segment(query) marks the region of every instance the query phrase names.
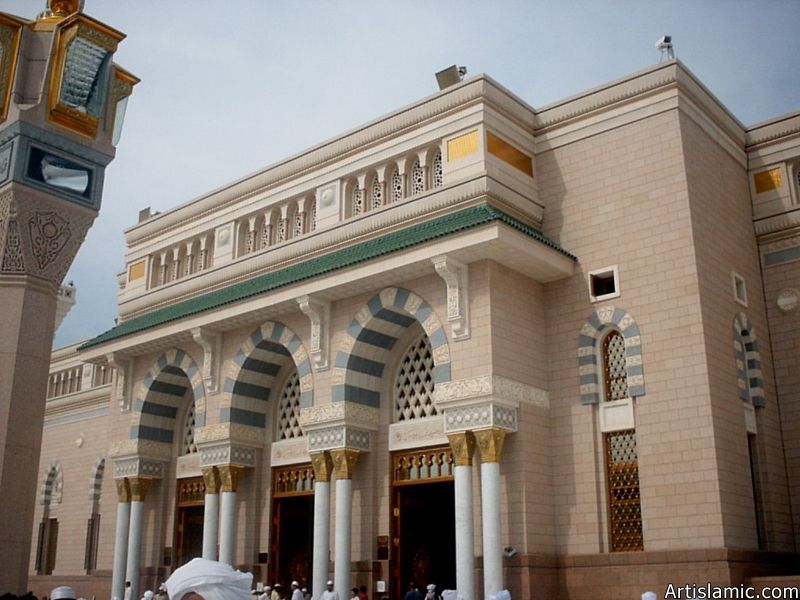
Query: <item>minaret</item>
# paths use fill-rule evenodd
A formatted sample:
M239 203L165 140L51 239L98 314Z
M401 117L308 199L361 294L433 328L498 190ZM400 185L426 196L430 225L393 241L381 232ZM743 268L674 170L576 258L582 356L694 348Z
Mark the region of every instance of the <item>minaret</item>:
M83 14L80 0L50 0L47 9L32 22L0 12L0 566L0 593L26 593L46 391L58 289L100 207L105 166L113 159L127 99L138 80L113 63L113 55L125 35Z

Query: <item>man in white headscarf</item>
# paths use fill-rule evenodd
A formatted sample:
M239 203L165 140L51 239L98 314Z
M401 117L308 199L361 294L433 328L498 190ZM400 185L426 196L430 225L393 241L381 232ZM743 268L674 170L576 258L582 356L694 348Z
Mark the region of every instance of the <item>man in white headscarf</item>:
M249 573L244 573L234 570L230 565L223 563L200 558L196 558L175 571L165 583L170 600L250 600L251 589L253 576Z

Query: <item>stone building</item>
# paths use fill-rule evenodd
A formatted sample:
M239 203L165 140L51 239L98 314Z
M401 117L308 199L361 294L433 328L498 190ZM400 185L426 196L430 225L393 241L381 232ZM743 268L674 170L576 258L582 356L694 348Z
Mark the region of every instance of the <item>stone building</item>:
M475 600L507 587L515 598L632 598L670 583L732 584L792 571L800 542L800 371L797 352L800 291L800 112L746 128L679 62L672 60L536 110L486 75L475 76L160 215L145 211L127 232L126 268L119 276L119 325L95 338L54 352L40 465L41 485L31 571L35 591L70 582L86 597L120 595L127 578L137 596L193 556L219 557L267 582L299 580L318 594L329 576L343 595L355 584L367 584L374 598L399 598L410 581L454 589Z

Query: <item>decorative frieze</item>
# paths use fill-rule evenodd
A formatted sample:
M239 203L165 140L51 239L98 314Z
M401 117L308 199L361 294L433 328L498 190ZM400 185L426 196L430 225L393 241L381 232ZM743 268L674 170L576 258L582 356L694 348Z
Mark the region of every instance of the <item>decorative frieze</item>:
M435 416L392 423L389 427L389 450L393 451L444 444L448 442L444 430L444 418L440 415Z
M134 477L163 478L165 462L161 461L137 457L132 458L114 459L114 478L117 479L123 477Z
M549 409L549 394L544 390L517 381L494 375L486 375L473 378L437 383L434 393L434 400L439 408L473 403L478 400L487 398L515 407L521 404L530 404L539 408Z
M326 302L321 302L306 295L296 299L298 304L303 313L309 318L311 324L310 355L318 372L329 368L329 337L330 303Z
M237 423L229 422L225 422L197 428L195 431L195 441L198 446L201 446L223 441L233 442L238 444L249 445L257 447L263 446L264 438L264 434L263 429Z
M172 446L166 443L143 439L124 439L112 443L109 450L109 456L114 459L124 459L145 458L164 461L169 461L172 456Z
M317 427L340 423L344 423L364 429L377 430L379 422L379 412L377 408L350 402L332 402L304 408L300 410L300 424L306 432Z
M295 464L309 461L307 440L303 437L294 438L273 442L271 446L271 466L277 466Z
M470 335L469 310L468 279L468 266L446 256L436 256L432 260L436 271L445 282L447 291L447 320L451 323L453 339L457 341L468 339Z
M256 466L256 452L255 448L244 446L240 446L229 443L219 443L221 444L206 445L198 448L200 456L200 463L201 467L227 465L231 464L252 467Z
M368 431L344 425L333 425L335 426L326 427L309 431L307 435L309 453L325 450L348 448L364 451L370 451L370 431Z

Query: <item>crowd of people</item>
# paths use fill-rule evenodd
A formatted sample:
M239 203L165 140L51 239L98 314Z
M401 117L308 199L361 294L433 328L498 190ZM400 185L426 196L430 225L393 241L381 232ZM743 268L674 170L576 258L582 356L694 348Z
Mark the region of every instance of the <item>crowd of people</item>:
M311 600L311 592L293 580L287 590L279 583L256 590L252 589L253 575L235 570L228 564L201 558L196 558L175 571L155 592L147 589L140 600ZM469 600L452 590L444 590L441 595L437 593L436 584L428 584L424 595L412 581L402 600ZM334 588L334 581L328 580L319 600L369 600L368 588L364 585L352 588L352 597L342 599ZM50 600L87 600L78 596L70 586L58 586L51 591ZM488 600L512 600L509 592L505 590L492 595ZM126 582L124 600L132 600L130 582ZM33 594L29 593L18 600L37 600ZM7 598L5 594L0 600L17 600L16 596ZM388 596L384 596L379 600L388 600ZM111 600L121 600L116 597Z

